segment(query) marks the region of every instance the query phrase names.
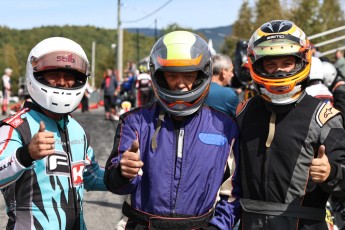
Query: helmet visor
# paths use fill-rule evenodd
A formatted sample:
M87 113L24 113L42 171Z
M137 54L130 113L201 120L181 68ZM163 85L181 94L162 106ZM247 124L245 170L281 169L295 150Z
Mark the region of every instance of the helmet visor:
M89 66L87 61L83 58L77 54L65 51L58 51L50 53L49 53L37 58L37 57L32 56L30 60L30 62L33 68L33 72L35 73L50 70L59 69L74 70L86 76L89 76Z
M258 45L254 48L254 52L257 56L256 60L263 56L270 56L294 54L299 52L302 46L294 41L283 39L278 39L276 40L269 40L262 43Z

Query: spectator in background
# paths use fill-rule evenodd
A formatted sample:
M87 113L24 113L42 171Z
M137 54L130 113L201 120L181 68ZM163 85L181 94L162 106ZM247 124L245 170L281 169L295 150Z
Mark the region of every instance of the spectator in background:
M135 78L134 74L130 71L127 71L125 74L123 81L121 84L120 91L121 102L125 101L129 101L130 102L132 107L134 107L136 102L135 89Z
M11 78L13 70L9 68L6 68L4 72L4 74L2 78L2 86L3 98L2 111L2 115L7 115L7 110L9 102L9 101L11 94Z
M319 48L312 44L311 43L312 56L315 57L319 58L321 55L321 51L320 53Z
M338 70L344 79L345 77L345 63L344 52L340 50L337 50L336 54L335 55L336 60L334 64L334 65Z
M211 107L218 110L223 112L233 117L235 116L235 112L237 104L239 103L239 99L237 93L229 86L234 75L233 72L233 65L231 60L228 56L221 54L217 54L211 58L213 71L212 80L210 87L210 91L205 103Z
M313 56L312 58L311 67L310 71L308 84L306 88L306 92L310 95L314 97L324 101L324 102L333 104L333 96L329 89L324 83L324 70L323 72L324 67L321 60L318 58Z
M101 90L103 91L103 95L105 114L105 119L107 120L111 120L116 114L116 108L115 110L117 91L118 83L111 69L107 69L103 80L101 84Z
M137 72L137 69L136 64L131 61L128 61L127 64L125 72L131 72L133 76L136 76Z
M335 68L334 64L331 63L326 61L322 61L323 66L324 80L324 84L329 88L333 95L333 106L339 110L345 115L345 82L343 77L341 76L340 71Z
M93 90L88 81L86 83L86 88L83 96L81 100L81 111L84 112L88 112L89 110L89 99Z
M151 78L149 74L148 75L148 70L146 66L140 66L140 73L137 77L135 86L137 90L137 104L138 106L142 106L152 102L154 94L153 91Z

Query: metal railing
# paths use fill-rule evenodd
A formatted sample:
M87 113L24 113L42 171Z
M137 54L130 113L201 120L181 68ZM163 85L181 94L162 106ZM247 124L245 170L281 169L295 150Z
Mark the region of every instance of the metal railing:
M345 30L345 26L342 26L326 31L310 36L307 38L310 40L327 35L333 33L340 31ZM319 47L339 41L344 40L345 40L345 35L343 35L341 36L327 40L326 41L315 44L315 47ZM337 47L337 48L326 51L321 53L320 55L321 57L330 54L334 53L339 50L345 50L345 45L343 46Z

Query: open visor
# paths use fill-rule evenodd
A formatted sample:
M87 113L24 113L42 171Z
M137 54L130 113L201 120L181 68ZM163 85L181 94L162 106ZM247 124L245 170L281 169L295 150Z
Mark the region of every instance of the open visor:
M35 73L50 70L60 69L73 70L77 71L82 74L86 76L89 76L89 66L87 61L83 58L77 54L71 52L65 51L57 51L55 52L49 53L37 58L37 57L32 56L30 60L30 62L33 68L33 72Z
M253 57L251 57L252 63L264 56L279 56L294 55L299 57L305 60L305 54L307 50L308 46L303 45L301 40L290 35L286 35L282 34L284 35L279 35L265 36L254 42L253 53L256 55Z

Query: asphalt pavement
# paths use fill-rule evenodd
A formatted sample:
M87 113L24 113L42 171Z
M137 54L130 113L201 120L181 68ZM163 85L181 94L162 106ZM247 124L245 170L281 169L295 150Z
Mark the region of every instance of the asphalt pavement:
M111 229L115 229L115 225L121 218L121 210L123 201L123 197L107 192L91 191L87 192L85 189L84 198L84 216L87 228L90 230ZM104 166L113 146L113 140L117 123L116 121L104 120L104 110L102 106L85 113L81 113L79 109L74 112L73 115L90 135L90 141L95 153L96 159L102 167ZM5 229L7 222L7 215L5 209L5 204L3 198L0 198L0 229ZM5 117L0 115L0 120Z

